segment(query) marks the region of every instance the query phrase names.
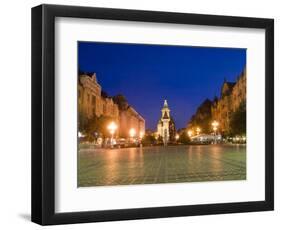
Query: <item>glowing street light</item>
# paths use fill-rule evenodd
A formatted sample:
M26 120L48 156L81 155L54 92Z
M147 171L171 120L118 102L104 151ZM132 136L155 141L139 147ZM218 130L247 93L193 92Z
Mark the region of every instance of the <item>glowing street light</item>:
M134 138L136 134L136 130L133 128L132 127L129 131L129 134L131 138Z
M202 130L198 127L197 126L196 131L197 135L199 135L201 131Z
M179 134L176 134L175 139L178 140L179 138Z
M215 141L216 144L216 132L218 128L219 124L216 120L212 122L212 126L214 131Z
M219 126L219 123L216 121L214 121L212 122L213 130L216 131L218 126Z
M111 134L111 146L113 144L113 140L114 134L117 128L117 127L116 123L112 121L108 126L107 129L108 129L110 134Z
M117 126L115 122L111 122L108 126L109 127L107 127L111 135L115 135L114 134L117 128Z
M142 139L144 135L145 134L141 131L140 130L139 139L139 145L141 149L142 147Z
M193 131L192 130L188 130L188 135L190 138L193 134Z

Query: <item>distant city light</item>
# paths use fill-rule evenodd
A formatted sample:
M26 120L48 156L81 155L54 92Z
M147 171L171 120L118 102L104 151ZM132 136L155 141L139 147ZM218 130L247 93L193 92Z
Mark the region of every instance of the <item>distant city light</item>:
M197 135L199 135L201 131L201 130L198 126L196 130Z
M175 137L177 141L179 138L179 134L175 134L177 135Z
M144 135L144 134L141 130L140 135L140 139L142 139Z

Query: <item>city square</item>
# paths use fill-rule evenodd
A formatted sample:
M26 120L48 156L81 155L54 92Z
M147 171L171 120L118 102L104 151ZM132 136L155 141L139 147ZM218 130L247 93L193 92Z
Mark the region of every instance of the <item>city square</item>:
M78 142L77 187L174 183L243 180L247 179L246 166L246 145L247 141L246 122L246 50L242 48L233 49L228 48L154 45L138 44L89 42L78 42L78 54L79 66L77 82L78 100L77 99L78 130L77 134Z
M80 148L79 152L78 173L78 187L93 186L116 185L146 184L167 183L190 182L216 181L229 180L246 180L246 145L237 144L235 145L208 145L170 146L166 147L162 146L145 147L117 149L95 149L87 147Z

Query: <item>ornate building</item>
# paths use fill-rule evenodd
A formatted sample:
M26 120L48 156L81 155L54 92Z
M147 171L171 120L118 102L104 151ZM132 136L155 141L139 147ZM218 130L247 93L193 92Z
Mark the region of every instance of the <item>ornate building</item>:
M170 110L167 103L167 100L165 100L164 103L162 110L161 109L162 114L160 120L158 121L157 128L157 135L162 138L165 145L170 141L174 139L175 135L175 124L171 116L170 115Z
M145 120L134 108L127 104L123 109L119 108L117 103L115 103L113 99L103 92L101 86L98 84L96 74L94 73L87 74L79 74L78 83L78 108L79 112L85 115L88 119L92 119L95 115L96 117L105 116L111 118L117 123L118 128L117 133L119 137L123 137L125 138L129 137L129 130L133 128L138 136L140 133L144 134L145 130Z
M119 118L120 129L119 136L122 137L126 138L129 137L129 131L130 129L134 129L136 133L137 136L135 137L140 137L140 136L145 134L145 121L143 117L138 113L137 113L133 107L129 106L126 109L122 110L120 110L120 120Z
M226 133L228 132L230 128L230 124L231 114L237 110L241 104L246 102L246 70L244 70L238 77L236 82L228 82L225 80L222 86L220 98L216 100L214 100L212 108L212 119L218 121L220 125L219 129L222 133Z
M78 86L78 104L79 112L81 112L86 115L87 118L90 119L94 116L100 117L102 115L110 117L117 121L119 119L119 115L118 106L113 102L112 98L108 97L103 97L101 94L101 87L98 83L97 81L96 74L94 73L92 74L83 74L79 75Z
M231 115L236 112L240 105L246 102L246 69L237 77L237 82L227 82L225 79L221 88L221 93L219 98L215 97L213 101L206 99L198 108L196 112L192 117L188 123L187 128L194 131L199 126L202 130L202 132L208 133L212 131L211 122L215 120L219 123L219 132L228 134L230 130L230 125Z

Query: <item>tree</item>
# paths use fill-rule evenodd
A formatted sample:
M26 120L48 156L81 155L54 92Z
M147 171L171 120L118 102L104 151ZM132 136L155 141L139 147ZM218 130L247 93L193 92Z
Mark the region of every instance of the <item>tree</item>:
M103 115L99 117L97 121L98 123L97 128L97 132L101 133L102 135L106 137L110 137L109 132L107 128L108 125L112 120L113 119L107 116L103 116Z
M190 138L188 136L186 132L182 132L179 137L178 142L184 144L188 144L190 142Z
M212 110L211 112L212 105L212 101L211 101L208 99L206 99L198 108L196 112L191 118L188 124L188 127L191 129L197 130L195 129L198 127L200 128L202 133L207 133L211 132L211 128L210 124L212 119Z
M88 134L92 135L93 133L99 131L97 130L98 128L98 118L95 116L94 116L90 119L89 119L86 129L87 134Z
M124 98L126 97L120 94L119 94L113 97L114 104L115 103L117 104L119 109L122 110L126 110L128 107L128 103L126 98Z
M246 133L246 101L242 102L236 111L231 114L230 121L230 133L233 135L245 135Z
M102 90L101 92L101 96L104 98L109 98L109 97L108 93Z
M78 123L78 128L79 132L83 132L82 133L86 132L86 131L89 121L86 115L81 111L80 110L78 114L79 118Z
M145 135L142 140L142 144L145 145L152 145L156 144L156 140L154 136L150 134L146 135Z
M175 123L173 118L171 115L169 125L169 132L170 142L175 140L176 130Z
M91 141L95 139L99 136L101 135L105 137L110 137L110 136L107 129L108 124L112 121L112 118L107 116L102 116L98 117L94 115L93 117L89 119L81 112L79 112L79 132L81 132L85 134L88 141Z

